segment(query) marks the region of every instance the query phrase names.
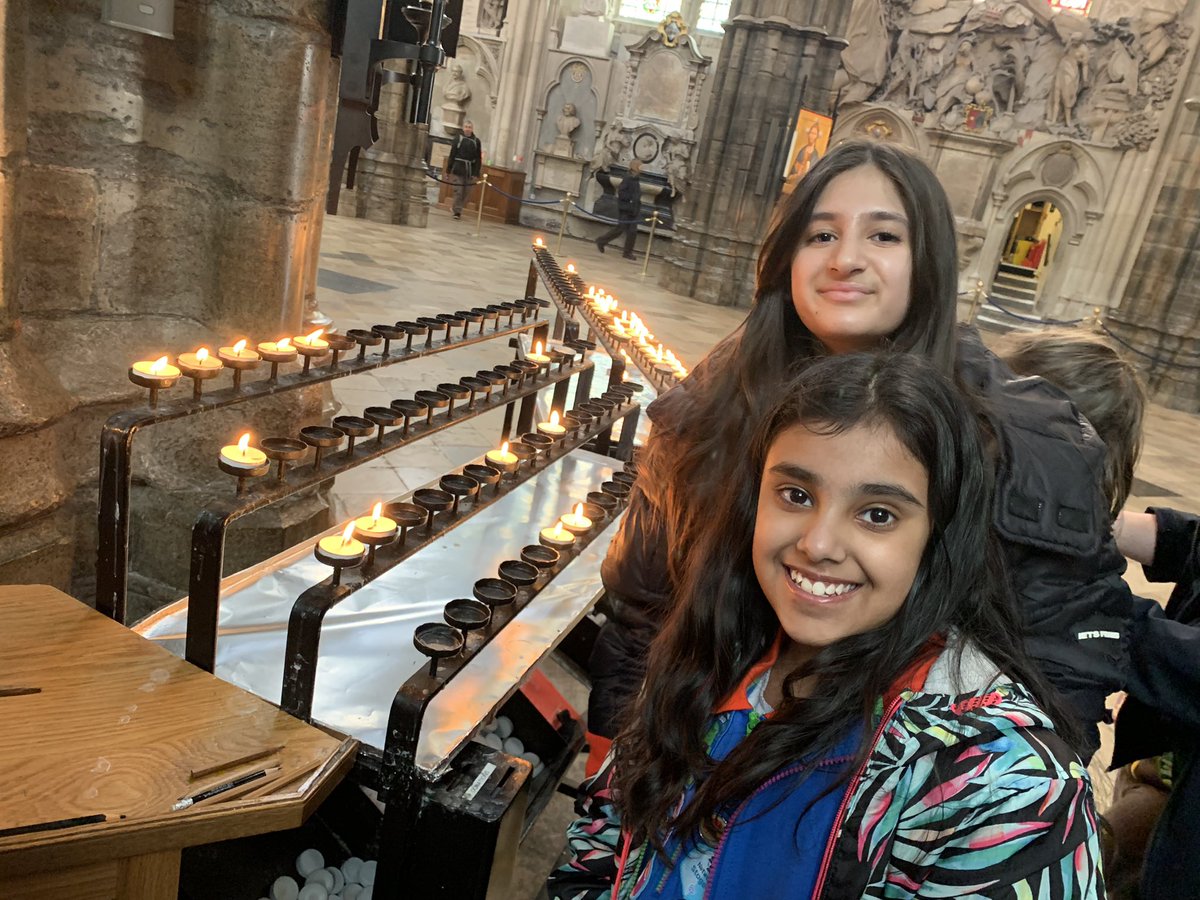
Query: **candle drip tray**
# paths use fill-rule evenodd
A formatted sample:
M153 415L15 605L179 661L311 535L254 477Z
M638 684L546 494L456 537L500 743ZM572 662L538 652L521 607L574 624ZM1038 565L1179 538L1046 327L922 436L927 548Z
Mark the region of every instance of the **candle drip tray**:
M477 580L496 577L502 562L520 559L522 548L537 542L538 533L622 468L619 460L578 449L554 463L340 602L324 617L312 717L382 749L390 707L398 685L420 670L429 671L431 660L414 645L415 628L424 623L442 622L447 602L472 596ZM602 591L599 570L620 516L597 523L597 535L530 603L513 616L432 701L426 713L416 759L418 767L432 776L440 772L488 714L512 695L524 677L586 614ZM225 578L221 600L216 674L274 703L280 699L288 618L294 602L304 590L328 578L330 570L314 559L312 547L319 535L255 567ZM184 598L136 625L135 630L182 656L188 603ZM537 574L528 562L519 563L518 577ZM438 489L437 479L426 487Z

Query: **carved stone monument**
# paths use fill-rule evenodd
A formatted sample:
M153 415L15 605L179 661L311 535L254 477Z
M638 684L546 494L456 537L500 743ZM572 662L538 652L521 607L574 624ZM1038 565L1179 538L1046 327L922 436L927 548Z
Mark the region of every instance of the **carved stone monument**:
M454 136L462 131L462 125L465 118L465 108L471 97L471 91L466 81L462 66L456 62L452 64L450 68L448 81L443 91L442 118L442 126L447 135Z
M555 123L558 133L555 140L553 151L555 155L572 158L575 156L573 134L580 127L580 120L576 114L576 106L572 103L566 103L562 108L561 114L557 118Z

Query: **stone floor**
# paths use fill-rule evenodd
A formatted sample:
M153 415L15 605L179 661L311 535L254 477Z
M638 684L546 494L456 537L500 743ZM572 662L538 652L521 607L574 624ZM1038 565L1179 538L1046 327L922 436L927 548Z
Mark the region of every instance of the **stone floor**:
M395 227L336 217L325 220L318 294L320 306L342 330L518 298L523 294L533 231L484 222L477 237L474 221L454 221L445 211L433 209L427 230ZM642 316L652 330L689 365L696 363L713 344L740 324L743 312L713 307L671 294L657 286L657 262L652 259L648 275L616 253L599 254L592 244L567 238L558 258L574 261L585 279L602 285ZM337 516L343 519L367 509L373 501L414 489L495 446L501 423L497 411L415 445L409 452L339 477L334 493ZM1200 510L1200 478L1184 462L1200 440L1200 417L1154 406L1148 418L1144 451L1129 508L1140 510L1150 503ZM335 382L334 395L346 413L358 413L367 405L382 403L507 360L512 352L500 341L480 344L347 382ZM531 900L563 845L561 833L571 814L569 800L557 796L525 843L510 900ZM586 708L586 690L557 666L550 675L578 708ZM1146 585L1135 563L1126 575L1135 592L1165 600L1167 592L1157 585ZM1109 796L1110 784L1101 764L1109 751L1105 748L1092 766L1101 809ZM547 234L548 244L555 249L556 235Z

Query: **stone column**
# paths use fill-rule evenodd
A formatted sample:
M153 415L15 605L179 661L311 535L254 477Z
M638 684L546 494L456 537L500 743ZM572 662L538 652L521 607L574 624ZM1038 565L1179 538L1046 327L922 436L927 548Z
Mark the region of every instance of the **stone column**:
M5 59L3 189L19 169L18 203L2 202L3 322L12 325L15 293L21 340L0 341L0 380L11 394L0 399L0 454L13 461L0 504L0 579L51 581L88 600L94 568L98 442L101 425L110 414L145 398L125 376L131 361L246 337L257 340L299 333L329 171L326 139L332 66L325 0L175 0L175 40L163 39L101 24L96 0L10 0L0 4ZM241 429L287 434L321 414L321 394L155 428L136 441L133 562L153 596L175 598L185 591L189 533L198 506L233 487L215 468L215 453ZM298 528L324 514L317 499L310 498L249 525L231 548L236 566L281 549ZM70 512L53 530L72 578L40 565L47 542L32 538L52 509ZM20 247L13 248L11 209L19 210Z
M1177 409L1200 413L1200 110L1186 109L1181 103L1165 142L1159 164L1166 167L1164 181L1157 195L1151 217L1120 305L1108 314L1106 324L1117 337L1135 349L1126 355L1145 373L1153 399ZM1190 74L1180 89L1182 98L1200 97L1200 55L1194 57Z
M386 224L426 227L428 218L427 179L425 175L424 156L429 125L416 125L408 122L409 84L395 83L382 85L379 108L376 115L379 124L380 141L361 155L358 166L353 208L356 217Z
M833 110L832 86L844 40L836 36L843 32L851 4L834 0L735 0L714 76L712 93L698 140L700 153L689 193L677 217L676 234L665 259L659 283L671 291L717 305L747 306L752 298L758 248L778 198L789 137L786 127L801 107L824 111Z

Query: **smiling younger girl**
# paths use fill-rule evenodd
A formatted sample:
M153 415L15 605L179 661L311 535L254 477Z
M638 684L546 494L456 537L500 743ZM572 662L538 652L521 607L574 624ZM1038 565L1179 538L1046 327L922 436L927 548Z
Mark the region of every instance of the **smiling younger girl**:
M1059 709L1018 644L1019 631L989 528L991 474L978 429L959 394L931 365L911 354L843 354L812 363L756 428L744 476L726 481L680 568L688 574L673 611L651 652L645 684L605 766L588 786L569 839L573 858L551 878L551 897L580 900L906 897L1103 897L1093 803L1087 773L1055 728Z

